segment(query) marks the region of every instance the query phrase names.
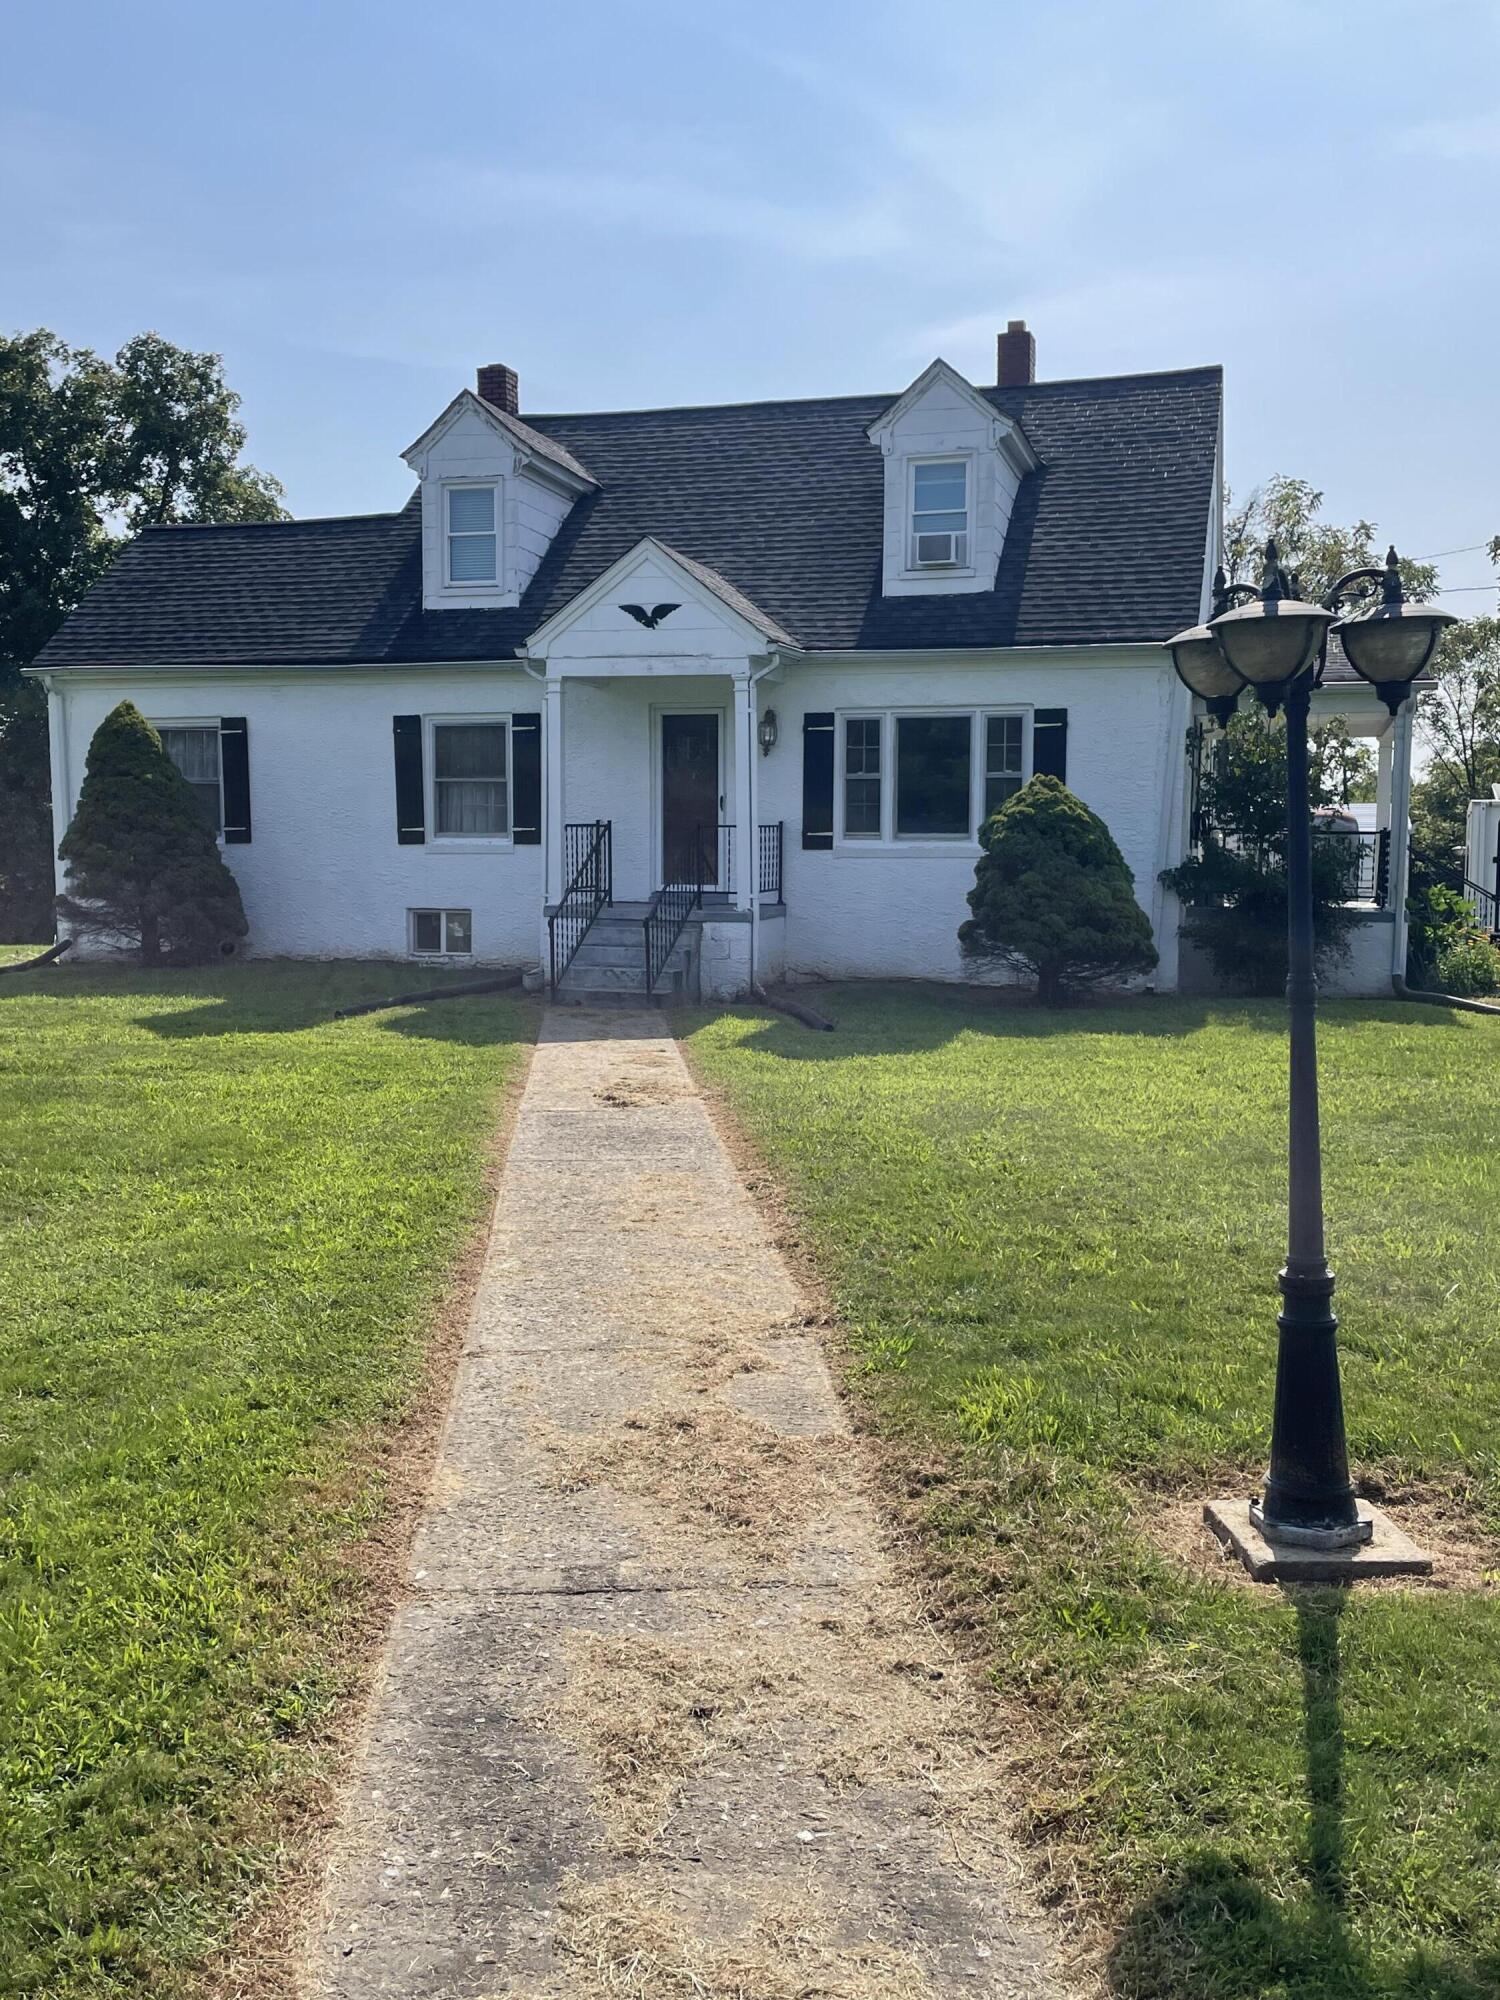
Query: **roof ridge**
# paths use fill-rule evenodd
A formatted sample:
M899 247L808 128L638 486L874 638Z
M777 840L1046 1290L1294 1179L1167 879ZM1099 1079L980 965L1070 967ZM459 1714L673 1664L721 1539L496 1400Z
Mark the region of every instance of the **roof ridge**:
M836 404L892 403L905 393L903 389L894 391L802 396L770 397L732 401L648 406L609 410L582 410L527 413L520 420L535 427L556 421L604 419ZM1223 364L1205 362L1174 369L1129 371L1119 374L1052 378L1023 385L1014 388L1030 392L1098 383L1150 382L1196 375L1223 378ZM1000 390L1000 384L971 384L982 395ZM1015 392L1008 386L1004 393Z

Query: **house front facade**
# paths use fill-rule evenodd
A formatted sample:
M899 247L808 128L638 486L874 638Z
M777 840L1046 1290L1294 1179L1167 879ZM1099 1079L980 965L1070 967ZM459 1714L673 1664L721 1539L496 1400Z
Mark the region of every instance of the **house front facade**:
M1220 371L1037 382L1032 335L1016 323L999 337L997 383L978 387L938 360L903 393L595 415L522 415L515 373L489 365L404 453L416 490L399 512L271 524L149 529L127 548L34 664L49 693L56 837L71 819L93 730L121 698L135 701L198 791L241 887L255 954L544 967L566 993L690 990L727 998L779 977L969 977L956 945L984 819L1037 771L1054 772L1105 820L1124 854L1160 950L1157 987L1179 985L1178 910L1159 880L1193 838L1187 738L1193 711L1160 642L1204 614L1220 547ZM1379 851L1344 990L1385 991L1399 965L1409 727L1351 675L1320 690L1319 707L1380 742Z

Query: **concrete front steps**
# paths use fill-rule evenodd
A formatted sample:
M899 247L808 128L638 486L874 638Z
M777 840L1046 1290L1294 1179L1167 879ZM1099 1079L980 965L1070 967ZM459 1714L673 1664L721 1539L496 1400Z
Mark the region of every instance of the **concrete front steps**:
M700 925L691 920L684 928L651 993L647 995L644 928L648 905L613 903L593 921L564 974L556 997L562 1002L595 1007L625 1007L662 1006L696 998Z

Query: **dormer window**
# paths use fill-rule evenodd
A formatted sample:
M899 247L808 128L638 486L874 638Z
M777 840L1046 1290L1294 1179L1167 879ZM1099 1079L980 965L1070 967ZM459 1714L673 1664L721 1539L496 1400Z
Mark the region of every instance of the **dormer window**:
M969 560L970 508L969 497L969 462L961 458L918 460L912 464L911 565L913 569L968 567Z
M448 486L447 491L447 579L450 584L493 585L497 579L496 487L492 484Z

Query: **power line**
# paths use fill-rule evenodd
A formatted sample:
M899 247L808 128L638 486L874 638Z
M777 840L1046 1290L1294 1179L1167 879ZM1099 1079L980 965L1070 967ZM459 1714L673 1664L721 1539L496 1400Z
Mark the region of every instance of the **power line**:
M1434 561L1444 557L1464 553L1476 552L1490 547L1490 543L1486 541L1478 544L1468 545L1462 548L1449 549L1424 556L1409 559L1415 561Z
M1478 585L1452 587L1437 591L1435 595L1463 594L1478 591L1500 591L1500 580Z

